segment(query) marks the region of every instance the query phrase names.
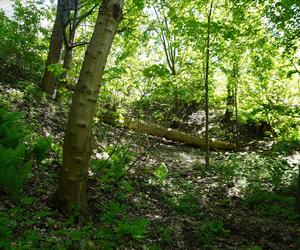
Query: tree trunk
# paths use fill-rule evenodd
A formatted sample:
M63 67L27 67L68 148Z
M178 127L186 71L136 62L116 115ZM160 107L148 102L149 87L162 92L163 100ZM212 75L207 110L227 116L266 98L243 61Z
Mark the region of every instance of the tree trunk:
M62 1L58 0L56 16L51 36L50 41L48 54L47 58L46 65L43 77L41 84L41 87L43 90L54 98L55 98L56 92L56 85L57 81L56 77L52 72L48 70L48 65L59 63L63 42L62 28L61 15L62 10L61 9L61 2Z
M164 127L157 125L158 124L147 123L143 121L131 121L125 120L125 124L119 124L118 122L111 119L107 119L103 122L117 126L124 126L124 125L130 129L141 132L151 135L156 136L170 140L187 144L196 147L200 148L205 149L206 143L205 138L202 138L197 135L193 134L186 133L178 130ZM235 145L224 141L210 141L209 143L211 149L218 150L227 151L231 151L235 149Z
M239 70L238 66L238 62L235 63L234 72L235 79L234 94L234 98L235 116L235 137L236 151L237 153L240 149L240 138L239 131L238 114L238 74Z
M227 83L227 92L226 105L226 109L223 120L224 120L225 123L230 124L231 120L233 116L234 97L234 93L232 81L233 81L232 76L230 76Z
M207 32L206 51L206 55L205 74L205 101L205 146L206 150L205 161L207 168L209 165L209 145L210 147L209 138L209 86L208 88L209 82L209 70L210 50L210 30L211 18L213 6L213 1L211 1L210 6L207 23Z
M71 46L65 46L64 56L63 67L64 69L69 70L73 55L73 47ZM68 72L64 72L61 77L61 80L66 81L67 73Z
M74 48L73 47L66 44L65 45L64 50L63 67L66 71L62 73L59 80L56 85L57 92L55 96L53 97L57 100L59 99L59 95L58 91L61 87L65 87L67 89L72 91L73 86L69 85L68 84L67 79L68 75L68 71L70 68L71 63L73 56L73 52Z
M72 26L71 24L70 26L68 37L68 40L66 36L65 41L65 46L63 62L63 67L66 71L61 76L60 82L66 82L67 75L68 73L66 72L70 69L70 65L72 60L73 55L74 43L76 31L76 24L78 17L78 6L79 2L78 0L76 5L74 1L72 1L68 4L72 5L69 7L72 8L74 10Z
M103 0L99 10L97 19L94 31L86 52L78 81L73 95L71 107L65 134L63 152L63 167L58 188L55 197L57 206L67 214L71 214L77 208L81 214L87 214L87 197L86 199L88 170L91 153L91 128L101 81L105 65L117 28L122 16L123 0Z

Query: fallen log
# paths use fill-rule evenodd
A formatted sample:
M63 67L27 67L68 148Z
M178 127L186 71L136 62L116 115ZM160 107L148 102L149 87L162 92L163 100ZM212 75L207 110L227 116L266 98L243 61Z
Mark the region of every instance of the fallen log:
M136 131L143 132L150 135L156 136L170 140L179 142L204 149L205 149L205 139L193 134L189 134L178 130L163 127L155 124L147 123L141 120L137 121L131 120L132 121L125 120L122 124L122 126L125 126L131 129ZM210 149L219 150L230 151L235 149L235 145L231 143L220 141L210 140ZM120 126L121 124L115 121L110 120L106 120L105 123L114 124L112 125Z

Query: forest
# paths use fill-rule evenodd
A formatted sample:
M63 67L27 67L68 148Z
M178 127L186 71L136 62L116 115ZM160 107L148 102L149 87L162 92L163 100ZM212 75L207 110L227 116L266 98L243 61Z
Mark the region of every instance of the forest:
M279 250L300 249L300 0L26 0L0 1L0 249L145 249L149 250L170 249L226 249L249 250L275 249Z

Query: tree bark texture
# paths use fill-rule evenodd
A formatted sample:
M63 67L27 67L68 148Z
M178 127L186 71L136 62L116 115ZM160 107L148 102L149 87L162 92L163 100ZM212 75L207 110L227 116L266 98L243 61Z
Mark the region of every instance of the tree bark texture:
M62 29L63 29L61 19L61 13L62 11L61 6L61 2L62 1L58 0L56 16L52 32L50 39L49 49L47 57L46 65L42 81L41 86L43 90L54 98L55 98L56 87L57 81L56 77L52 72L48 70L48 65L59 63L62 48L63 44L63 40Z
M122 17L122 12L124 0L103 0L99 10L97 19L93 34L87 49L76 87L72 99L72 103L69 115L65 134L63 150L63 166L58 189L56 193L56 203L60 205L59 208L67 214L71 214L74 208L79 210L81 214L87 214L87 200L86 196L88 171L91 153L91 133L92 123L102 77L107 58L119 23Z

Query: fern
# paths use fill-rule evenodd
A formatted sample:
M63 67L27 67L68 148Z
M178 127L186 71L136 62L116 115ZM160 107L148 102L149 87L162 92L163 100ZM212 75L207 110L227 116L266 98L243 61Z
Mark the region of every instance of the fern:
M32 139L33 132L25 125L22 114L18 112L9 112L2 108L0 108L0 185L6 188L12 197L16 198L21 189L25 183L32 168L32 153L34 153L38 162L42 160L45 156L50 147L49 139L39 139L36 143ZM34 145L33 150L28 146L32 144Z
M35 155L37 162L41 162L46 156L51 147L51 139L49 138L40 138L33 146L33 152Z
M24 125L22 121L22 114L17 112L14 112L10 113L4 110L5 109L0 109L0 144L6 147L15 148L19 144L23 137Z
M0 144L0 184L6 187L11 195L15 197L22 187L27 179L28 174L31 172L31 161L25 159L25 145L18 145L15 149L9 148L5 148Z

